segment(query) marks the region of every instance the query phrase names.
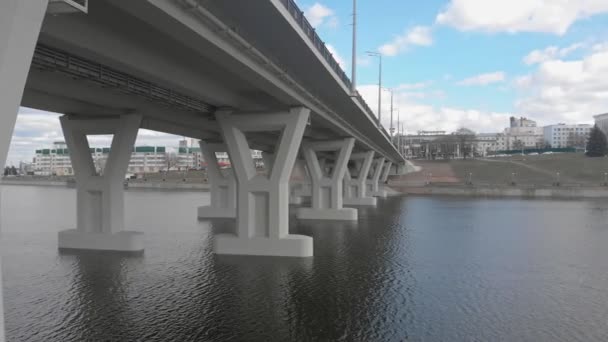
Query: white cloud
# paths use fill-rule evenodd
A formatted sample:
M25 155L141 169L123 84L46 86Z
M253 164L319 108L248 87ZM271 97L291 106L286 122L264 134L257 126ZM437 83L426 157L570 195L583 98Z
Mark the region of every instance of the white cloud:
M338 18L334 15L334 11L318 2L305 9L304 13L306 17L310 23L315 29L323 25L334 28L338 26Z
M334 46L330 44L326 44L326 46L328 50L333 56L336 61L340 66L344 71L348 65L344 59L337 51Z
M414 133L420 130L444 130L448 132L452 132L461 127L466 127L478 132L499 132L508 124L509 117L513 114L471 109L454 108L447 106L433 106L416 102L422 99L442 97L443 91L428 89L428 90L415 92L399 91L394 95L394 108L399 110L400 119L408 133ZM378 90L377 85L360 85L358 90L373 110L377 112ZM382 93L382 122L387 131L390 127L390 95L387 91ZM397 112L395 109L393 117L393 127L397 127Z
M395 56L402 52L406 51L411 45L424 46L429 46L433 44L433 40L430 27L422 26L416 26L405 32L401 35L397 36L391 41L379 47L378 51L386 56Z
M401 84L396 87L396 89L401 90L405 90L422 89L430 87L434 82L431 80L427 80L427 81L405 84Z
M524 57L524 64L531 65L555 59L559 57L565 57L575 51L584 47L584 43L576 43L564 48L559 48L555 46L550 46L542 50L534 50Z
M479 86L486 85L503 82L506 78L505 72L498 71L500 72L486 73L482 74L471 77L458 82L457 84L463 86Z
M533 73L516 78L514 85L521 93L521 98L517 101L516 106L521 112L538 118L545 123L564 122L588 122L592 120L592 115L608 112L608 44L598 44L596 49L592 50L588 55L580 59L567 61L556 59L549 60L539 63L537 68Z
M31 162L35 154L35 149L50 148L55 141L64 141L63 135L59 121L59 114L40 111L28 108L21 108L17 119L10 146L6 164L18 166L20 161ZM149 145L173 147L177 146L181 137L164 133L141 129L136 140L136 145ZM96 147L107 147L111 142L111 136L107 135L89 136L90 145Z
M438 24L448 25L464 31L505 32L511 33L524 32L541 32L562 35L566 33L572 24L578 20L602 13L608 12L608 1L604 0L519 0L501 1L479 0L451 0L443 12L439 13L435 19Z

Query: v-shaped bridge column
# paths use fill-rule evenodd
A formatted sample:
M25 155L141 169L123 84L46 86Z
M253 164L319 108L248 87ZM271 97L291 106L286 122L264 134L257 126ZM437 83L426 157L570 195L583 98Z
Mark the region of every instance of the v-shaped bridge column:
M362 205L375 206L377 202L376 198L368 195L367 190L367 181L370 168L373 161L374 151L370 151L361 153L352 154L350 160L355 162L358 172L355 179L351 173L351 170L347 169L344 181L344 205Z
M226 144L218 143L207 143L200 140L201 151L206 162L207 166L207 174L211 187L210 195L211 201L210 206L202 206L198 208L198 218L236 218L236 182L233 169L221 171L215 152L228 152L228 148Z
M354 138L347 138L342 140L328 141L321 141L310 143L304 143L302 148L312 180L312 208L298 208L297 215L298 219L343 220L357 220L358 216L357 210L352 208L343 208L343 181L347 166L354 144ZM331 174L326 173L327 169L321 165L317 152L337 152L338 156L331 168Z
M379 186L380 178L381 177L385 162L385 157L379 157L374 160L373 167L372 178L367 180L369 194L372 196L381 197L387 197L386 190L385 190Z
M392 166L393 163L391 161L387 161L385 164L382 175L380 179L382 183L382 184L386 184L388 180L388 179Z
M219 113L216 116L226 141L235 172L237 184L237 234L220 234L215 237L214 251L219 254L230 254L307 257L313 255L313 242L311 236L289 235L289 180L309 116L309 110L304 108L296 108L286 112L267 114L241 114ZM264 132L279 131L280 138L275 149L273 165L268 175L257 175L245 133L250 132Z
M143 233L124 231L124 181L133 148L142 119L141 115L126 115L116 119L79 119L64 115L60 119L76 180L77 194L77 228L59 232L59 248L128 251L136 251L143 250ZM114 134L109 155L102 175L97 174L90 150L87 138L88 134L92 135L107 134Z
M303 202L303 196L311 196L310 187L310 178L306 169L305 163L302 159L297 159L293 168L290 180L290 204L301 205Z

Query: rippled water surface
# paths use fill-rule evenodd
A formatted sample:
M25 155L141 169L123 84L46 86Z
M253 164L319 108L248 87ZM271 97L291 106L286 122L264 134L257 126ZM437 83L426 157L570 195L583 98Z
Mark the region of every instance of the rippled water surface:
M357 223L299 222L292 218L291 232L313 236L315 257L304 259L214 256L210 251L213 232L233 229L233 221L196 221L196 207L209 202L207 193L127 191L127 228L145 232L146 251L140 256L89 252L59 252L56 247L56 231L75 227L75 191L61 188L3 186L2 190L1 225L7 339L13 341L405 341L608 341L608 201L542 201L396 197L380 201L377 209L362 209Z

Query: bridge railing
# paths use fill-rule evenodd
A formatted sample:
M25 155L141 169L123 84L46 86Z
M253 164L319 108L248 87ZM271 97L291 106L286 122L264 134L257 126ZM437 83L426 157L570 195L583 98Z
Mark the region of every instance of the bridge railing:
M309 38L319 53L323 56L326 61L347 87L350 90L352 86L352 82L340 66L332 54L328 49L326 45L317 34L314 28L305 17L304 12L300 10L294 0L281 0L281 2ZM375 120L376 116L360 94L356 92L355 97L363 107L369 116ZM381 126L381 131L390 141L390 136L386 130Z

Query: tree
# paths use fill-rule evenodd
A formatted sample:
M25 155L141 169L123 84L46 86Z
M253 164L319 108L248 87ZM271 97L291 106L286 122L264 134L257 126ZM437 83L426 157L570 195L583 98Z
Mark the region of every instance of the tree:
M475 139L475 132L469 129L463 127L458 129L457 131L453 133L456 138L461 150L463 156L465 160L467 156L472 155L473 146L472 146Z
M585 147L587 140L587 135L583 133L580 133L570 132L567 139L567 147L581 148L581 149Z
M513 144L513 149L520 150L524 148L525 146L525 145L522 140L517 139Z
M590 157L602 157L606 155L608 151L608 144L607 139L604 133L595 125L590 132L589 138L587 142L586 151L587 149L586 155Z

